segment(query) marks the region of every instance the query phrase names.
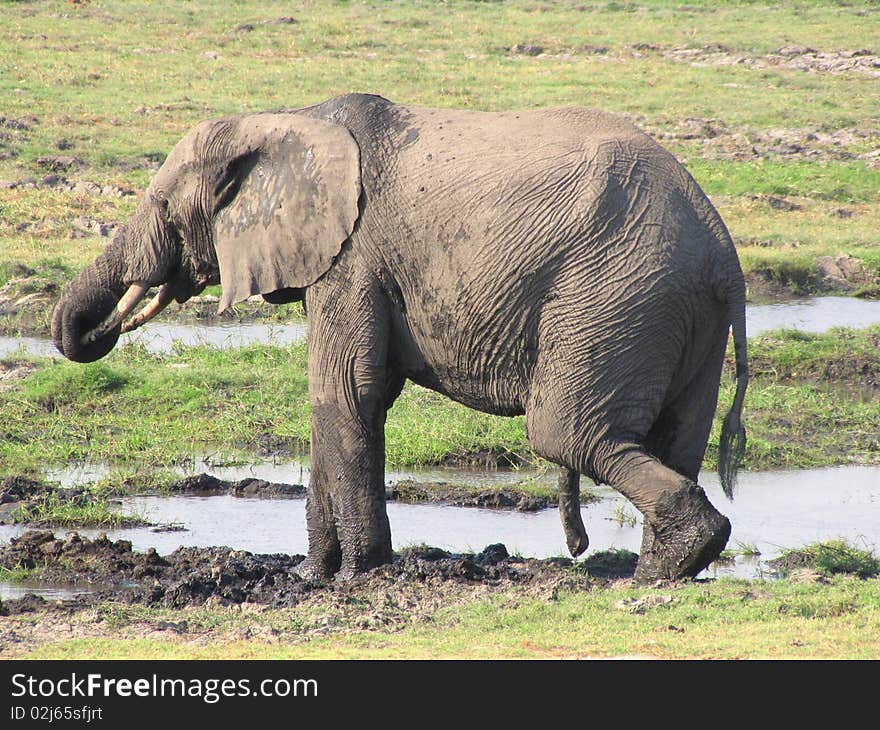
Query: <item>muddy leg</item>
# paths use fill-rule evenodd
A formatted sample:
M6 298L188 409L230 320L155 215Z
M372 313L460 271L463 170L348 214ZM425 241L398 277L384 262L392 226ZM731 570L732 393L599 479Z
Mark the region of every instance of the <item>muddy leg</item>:
M730 534L730 523L708 500L702 488L693 481L668 468L645 452L637 443L604 443L600 451L601 469L597 470L597 476L627 497L644 515L643 540L635 577L638 582L692 577L707 567L724 549Z
M561 468L558 480L558 497L559 511L569 552L574 557L581 555L587 548L589 544L589 539L584 526L580 510L580 473L566 468Z

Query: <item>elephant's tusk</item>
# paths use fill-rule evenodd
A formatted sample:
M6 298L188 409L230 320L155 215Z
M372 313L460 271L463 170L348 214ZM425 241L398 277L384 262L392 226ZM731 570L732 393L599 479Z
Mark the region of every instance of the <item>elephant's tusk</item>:
M173 300L173 290L170 283L165 283L159 290L157 294L142 310L122 324L121 332L123 333L131 331L141 326L151 320L161 312Z
M117 304L114 310L98 325L83 336L80 343L84 346L88 346L103 337L115 327L121 323L143 298L150 287L139 282L131 285Z

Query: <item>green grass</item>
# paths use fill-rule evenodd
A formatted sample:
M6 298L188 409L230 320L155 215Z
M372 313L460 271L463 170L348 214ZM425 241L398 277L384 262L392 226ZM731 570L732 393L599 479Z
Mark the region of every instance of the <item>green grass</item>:
M83 502L66 500L55 494L51 494L35 505L18 507L11 515L12 521L16 524L39 526L49 526L61 528L98 528L113 529L146 525L151 524L139 516L120 513L117 508L102 498L92 498Z
M12 567L0 567L0 583L17 583L26 581L32 578L39 570L35 568L27 568L19 565Z
M717 160L699 160L691 159L687 167L709 196L724 196L767 195L797 197L841 203L861 203L877 201L880 188L880 169L872 169L862 162L833 163L766 161L762 159L754 162L737 162Z
M832 540L787 551L770 563L778 566L781 573L787 575L797 568L812 568L827 576L841 574L853 575L861 579L876 578L880 573L880 559L871 551L858 548L841 540Z
M505 594L439 609L429 620L383 629L357 630L345 623L329 630L329 635L313 636L303 631L312 624L314 607L246 614L230 609L196 609L180 612L122 606L109 607L99 614L101 636L43 643L23 655L29 658L96 658L307 659L369 658L470 659L611 657L694 658L805 658L880 659L880 581L834 576L824 583L750 582L730 579L653 588L613 587L561 592L552 599ZM161 640L142 636L157 621L186 619L189 631L182 635L163 632ZM84 620L95 632L95 614L91 612L72 618L73 624ZM246 641L238 638L245 627L254 638ZM271 641L257 637L273 634Z
M250 460L266 438L294 453L306 449L310 433L305 344L286 346L255 346L223 351L208 347L182 348L168 356L151 355L139 347L128 347L89 365L39 359L37 370L0 396L4 418L0 426L0 471L39 471L47 465L86 460L105 461L129 475L141 468L150 471L186 463L199 454L221 450L225 458ZM880 332L876 327L860 331L838 330L822 335L777 331L751 340L752 378L744 416L749 435L747 468L793 468L848 463L876 463L880 449L880 412L869 386L880 373L877 344ZM481 452L509 453L530 462L535 459L526 439L523 419L491 416L461 406L440 395L410 384L392 408L385 428L389 468L435 464ZM705 469L715 467L720 421L733 398L733 381L727 374L722 380L718 412L710 440Z
M307 105L348 91L369 91L412 104L493 110L578 104L629 114L653 131L675 130L683 118L717 119L732 131L810 128L828 132L855 127L877 128L877 79L861 73L809 73L777 66L687 64L674 61L666 52L674 48L720 47L749 58L760 58L786 45L802 45L828 51L864 48L867 38L880 37L880 16L874 2L701 2L684 4L671 0L645 0L633 3L517 0L494 2L408 0L351 2L257 2L106 0L78 6L59 0L4 4L0 42L2 115L25 125L0 129L0 180L40 179L48 170L36 160L52 153L77 157L81 164L66 177L141 190L176 141L198 120L217 115ZM783 250L783 257L764 256L763 266L781 266L792 245L812 245L811 256L833 254L842 245L876 249L880 170L861 161L815 161L802 157L787 159L773 153L751 160L703 159L696 141L679 140L668 143L712 196L723 199L736 240L759 239ZM81 216L112 223L126 220L138 197L107 198L65 191L22 187L0 191L0 263L19 262L35 267L47 259L59 259L74 272L107 243L100 237L69 238ZM755 194L799 196L808 201L862 206L871 212L842 222L800 213L754 217L741 208ZM868 151L875 142L864 138L843 144L842 151ZM509 52L518 44L540 46L545 52L535 57ZM639 44L655 44L657 51L637 50ZM277 22L293 13L296 23Z
M837 328L825 333L816 334L793 330L778 330L750 340L749 357L752 377L760 380L838 383L842 386L875 383L880 383L880 326L874 326L863 330Z

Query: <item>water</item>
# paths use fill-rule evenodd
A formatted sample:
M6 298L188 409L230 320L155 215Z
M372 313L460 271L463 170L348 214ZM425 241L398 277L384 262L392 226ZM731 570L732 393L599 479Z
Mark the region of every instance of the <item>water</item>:
M835 327L863 328L880 322L880 301L863 300L849 297L818 297L806 299L762 305L747 305L747 330L749 338L771 329L788 328L813 333L821 333Z
M207 345L222 349L243 347L252 344L265 344L284 345L306 339L307 324L303 321L286 324L238 323L188 325L164 323L150 323L133 332L124 334L120 339L120 344L137 343L142 345L150 352L159 354L171 352L178 346Z
M152 353L160 354L172 352L176 346L208 345L220 348L231 348L257 343L287 344L306 338L307 325L305 321L286 324L236 323L208 324L179 324L152 322L131 333L127 333L120 338L120 347L130 343L139 343ZM869 301L845 297L819 297L808 299L747 307L747 329L750 337L772 329L791 328L820 334L835 326L862 328L880 322L880 301ZM34 337L0 337L0 358L22 351L35 356L59 356L50 339Z
M267 344L284 345L305 339L307 331L306 321L283 324L243 323L198 324L180 324L161 322L151 322L135 331L121 335L117 348L133 343L141 345L148 351L155 354L172 353L177 346L205 345L220 348L235 348L253 344ZM0 337L0 357L5 357L21 351L34 356L61 356L50 339L37 337Z
M99 589L91 584L86 586L71 584L48 584L37 581L29 580L20 582L0 582L0 601L17 599L32 594L38 595L47 600L63 600L94 592Z
M735 501L725 499L716 475L708 472L700 479L711 501L732 520L733 529L728 549L758 549L760 557L737 557L732 564L714 564L701 575L705 577L728 575L751 579L771 576L766 561L789 549L820 541L843 539L863 549L875 550L880 542L880 467L846 467L792 471L741 473ZM211 497L182 496L166 497L154 496L132 497L121 500L120 511L141 515L153 522L184 524L186 532L155 532L149 527L107 531L109 538L130 540L137 551L152 547L166 555L181 546L226 546L258 553L305 554L307 547L304 499L248 499L224 495ZM394 549L425 543L454 552L479 551L489 544L503 542L512 554L538 558L567 555L562 529L556 508L529 513L436 505L409 505L388 503ZM618 493L604 486L589 487L601 500L582 507L582 514L591 542L587 554L612 548L640 551L641 520L637 511ZM444 469L426 472L390 473L389 480L409 479L513 484L527 477L554 480L554 475L520 471L472 471L462 478L460 470ZM299 481L308 481L306 465L265 463L254 467L259 477L281 481L284 475L297 475ZM4 541L25 531L20 526L0 526L0 540ZM23 587L0 584L0 599L12 590L38 592L33 585ZM64 596L64 589L52 585L53 596ZM94 538L100 530L81 530L82 534Z

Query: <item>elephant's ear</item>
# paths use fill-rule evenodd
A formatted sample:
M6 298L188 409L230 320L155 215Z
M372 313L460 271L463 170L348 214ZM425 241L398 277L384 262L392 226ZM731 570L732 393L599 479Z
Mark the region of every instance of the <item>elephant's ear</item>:
M214 239L223 291L218 311L250 296L290 288L303 288L313 283L327 271L356 226L361 189L359 148L350 133L342 126L292 113L255 115L240 118L228 127L230 155L220 164L214 182Z

